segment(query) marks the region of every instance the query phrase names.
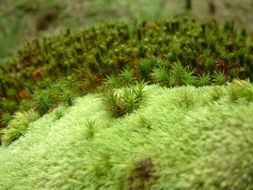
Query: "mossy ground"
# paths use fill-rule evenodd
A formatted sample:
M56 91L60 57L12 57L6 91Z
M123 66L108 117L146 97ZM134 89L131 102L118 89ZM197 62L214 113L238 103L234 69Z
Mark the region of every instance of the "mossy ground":
M4 59L5 65L0 67L0 134L1 141L0 154L0 190L73 189L144 190L155 189L178 190L226 190L253 190L253 156L252 145L253 129L252 125L253 79L253 44L249 31L242 29L237 30L236 26L247 24L251 16L241 22L239 15L250 12L250 1L246 0L242 2L220 1L215 2L217 13L207 16L206 2L194 0L192 14L206 16L198 18L230 18L229 9L236 15L235 25L231 22L226 22L221 26L215 21L200 24L190 17L175 18L165 21L138 21L138 19L148 19L166 18L170 14L184 14L183 2L171 6L172 1L159 0L155 1L144 0L136 1L101 0L87 1L35 1L29 4L29 0L15 1L2 0L0 6L0 26L4 26L0 31L5 37L0 39L0 43L6 45L0 47L0 64ZM36 36L46 31L50 33L64 26L71 28L81 24L89 24L99 22L105 16L110 19L137 19L132 22L110 22L76 31L68 28L58 35L34 40L26 44L11 59L5 59L27 35ZM2 9L11 4L12 9ZM242 81L233 79L244 79L248 81Z
M253 141L252 110L253 88L251 84L237 81L227 86L213 86L197 88L191 86L171 88L163 88L156 85L148 86L144 88L145 95L138 109L120 118L114 118L108 112L99 94L90 94L77 99L72 107L66 108L61 107L30 124L25 134L9 146L0 148L0 186L1 190L14 189L18 190L41 189L105 189L112 190L130 189L134 190L157 189L183 190L190 189L202 190L207 189L219 190L232 189L252 189L253 170L252 166L253 154L252 149ZM234 89L245 87L243 92L237 91L235 96Z

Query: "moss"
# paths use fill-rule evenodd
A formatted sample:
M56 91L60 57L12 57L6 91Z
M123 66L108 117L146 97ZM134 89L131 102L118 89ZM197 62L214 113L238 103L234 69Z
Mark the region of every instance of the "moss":
M22 112L15 113L12 120L9 121L8 125L5 129L1 131L2 135L1 136L1 140L2 144L6 146L10 145L13 141L16 141L19 137L24 135L31 122L32 122L38 119L39 117L38 113L37 113L33 111L27 111L27 112L20 113Z
M37 120L27 128L24 136L18 139L10 146L0 148L0 189L53 189L113 189L117 190L126 189L168 189L179 190L194 189L198 190L209 189L219 190L232 189L252 189L252 150L253 138L252 117L253 111L252 102L245 101L249 94L249 90L253 89L252 84L240 80L226 86L214 86L223 92L218 101L213 101L210 94L215 90L213 86L197 87L187 86L172 88L162 88L157 85L145 86L146 99L145 106L141 106L136 110L126 117L114 118L109 115L102 101L97 94L90 94L76 100L75 104L57 121L57 110ZM246 89L245 93L236 92L239 101L231 103L231 88ZM187 106L185 95L194 97L193 102Z
M129 190L146 190L150 189L152 184L157 177L156 175L155 166L152 159L150 157L146 157L148 158L145 158L136 162L134 167L129 178L130 183L129 188Z
M144 90L144 84L140 84L136 87L133 87L133 86L119 90L110 90L104 94L103 100L107 109L111 114L113 116L117 118L118 117L122 117L130 113L139 108L140 105L143 101L145 93Z
M236 78L252 80L252 58L250 50L252 41L247 35L243 35L235 30L232 23L228 22L221 27L214 22L201 24L191 19L184 19L175 18L167 21L131 23L120 22L116 23L107 23L77 31L67 30L56 36L46 37L32 41L19 50L16 57L6 65L0 68L0 73L11 73L7 76L1 76L0 101L2 107L1 115L6 112L24 111L25 107L19 105L23 100L30 101L41 115L45 114L52 106L64 103L71 106L75 97L95 91L103 85L110 84L115 87L127 86L142 81L149 83L157 83L169 87L185 85L191 85L200 86L214 84L223 84ZM9 89L7 94L5 89Z

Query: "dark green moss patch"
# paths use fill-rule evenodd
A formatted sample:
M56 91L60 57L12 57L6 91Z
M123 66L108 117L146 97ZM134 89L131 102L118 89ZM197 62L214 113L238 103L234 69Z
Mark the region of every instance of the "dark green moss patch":
M12 113L26 109L30 106L37 109L42 116L58 104L63 104L71 106L75 97L96 91L103 84L115 87L128 86L136 82L144 81L148 83L158 83L167 87L186 85L202 86L212 84L222 84L235 78L253 80L252 72L253 68L252 41L244 30L238 31L234 29L233 23L227 22L224 26L220 26L215 22L200 24L191 19L175 19L167 21L132 23L108 23L78 31L67 30L58 35L35 40L27 44L18 51L17 55L0 69L0 117L6 112Z

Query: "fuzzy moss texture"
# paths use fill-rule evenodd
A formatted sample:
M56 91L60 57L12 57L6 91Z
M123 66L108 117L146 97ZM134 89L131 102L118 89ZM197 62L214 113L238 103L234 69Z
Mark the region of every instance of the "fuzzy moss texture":
M0 177L0 189L7 190L11 189L20 190L77 189L138 190L162 189L170 190L253 190L253 184L253 139L253 87L252 83L253 77L253 42L245 30L236 30L230 21L221 26L214 21L201 24L192 19L175 19L157 22L108 23L78 31L67 30L58 36L47 37L28 43L10 60L0 68L0 114L1 118Z
M39 189L101 189L116 190L129 189L134 190L157 189L187 190L192 189L201 190L205 189L222 190L253 189L253 182L253 153L252 149L253 141L253 121L252 117L253 111L253 86L249 82L235 81L227 86L214 86L197 88L190 86L170 89L161 87L157 85L145 86L143 90L143 98L138 108L123 117L117 118L113 117L107 109L108 108L99 94L90 94L76 100L73 106L68 108L60 107L53 112L30 124L25 135L9 146L0 148L0 186L1 190L14 189L20 190Z

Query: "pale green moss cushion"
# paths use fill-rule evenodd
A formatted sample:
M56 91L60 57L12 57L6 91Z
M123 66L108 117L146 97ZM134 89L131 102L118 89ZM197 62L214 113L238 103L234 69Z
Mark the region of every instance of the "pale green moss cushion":
M196 88L190 86L170 89L153 86L146 86L144 100L136 111L123 117L115 119L108 113L99 95L88 95L76 100L74 106L67 109L61 108L30 124L29 128L26 134L9 146L0 148L0 190L11 190L50 190L106 189L110 190L135 189L193 190L240 189L245 190L253 189L253 105L250 98L253 87L247 83L248 91L243 93L239 91L236 99L231 98L231 87L219 87L215 86Z

